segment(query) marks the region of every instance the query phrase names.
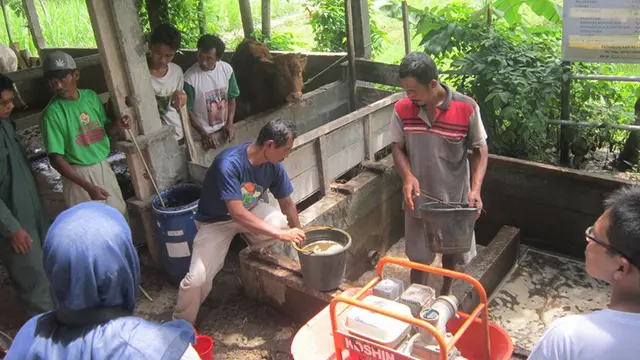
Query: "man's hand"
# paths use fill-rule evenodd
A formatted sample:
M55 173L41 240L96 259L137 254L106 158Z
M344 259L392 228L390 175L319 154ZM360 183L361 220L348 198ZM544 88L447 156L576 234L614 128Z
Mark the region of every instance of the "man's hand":
M477 212L477 216L480 216L483 206L482 200L481 198L480 191L476 190L471 190L468 195L469 205L471 207L476 207L478 208Z
M11 235L10 240L13 248L16 253L21 254L25 254L31 251L32 243L33 241L28 233L23 229L18 230L18 231Z
M407 178L404 182L403 189L404 199L406 203L413 212L414 206L413 198L420 195L420 189L418 180L412 175L407 177Z
M122 129L130 129L131 127L131 120L127 114L117 121L117 123L118 127Z
M306 239L306 235L304 231L298 228L293 228L287 229L282 230L278 236L278 240L285 242L294 242L299 245Z
M201 140L203 148L205 151L209 149L216 149L219 145L217 137L214 132L209 134L205 133L206 134L201 134Z
M88 192L90 196L91 199L95 201L102 201L107 200L107 199L110 195L107 191L97 186L93 186Z
M228 123L225 127L225 131L227 135L228 141L230 143L234 140L235 136L235 129L233 123Z
M187 101L187 96L185 92L178 90L177 90L172 94L171 101L171 106L175 108L175 109L179 109L186 105Z

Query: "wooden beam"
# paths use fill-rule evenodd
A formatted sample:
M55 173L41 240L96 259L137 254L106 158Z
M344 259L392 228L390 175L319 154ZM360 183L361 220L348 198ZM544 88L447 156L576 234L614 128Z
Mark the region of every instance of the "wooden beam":
M398 73L399 69L399 65L386 64L360 59L356 61L358 71L357 75L357 79L361 81L369 82L400 87L400 83Z
M369 5L368 0L352 0L352 20L354 32L354 44L355 56L359 58L372 59L372 43L370 22Z
M409 22L408 7L407 0L402 0L402 15L403 29L404 37L405 53L408 54L411 52L411 40Z
M34 43L37 50L41 58L40 50L46 47L45 39L43 35L39 17L37 10L35 6L34 0L23 0L23 4L28 22L28 26Z
M373 141L373 130L371 125L372 119L371 120L372 114L367 114L363 120L364 133L365 155L366 160L375 161L375 153Z
M353 15L352 6L352 0L344 0L344 4L346 13L347 53L348 53L349 81L350 86L349 91L350 107L350 111L354 111L357 109L356 78L356 57L354 41Z
M327 142L326 135L318 138L318 140L316 143L316 153L318 166L320 171L319 174L320 191L323 196L329 193L331 189L330 185L332 180L329 175L329 170L327 154Z
M9 43L8 46L11 46L13 43L12 35L11 32L7 15L6 10L5 2L4 0L0 0L0 5L2 8L3 15L5 22L6 29Z
M240 9L241 17L243 28L245 38L250 37L254 31L254 27L252 15L251 10L251 5L249 0L238 0Z
M267 38L271 38L271 0L262 0L262 8L261 12L262 24L262 34Z

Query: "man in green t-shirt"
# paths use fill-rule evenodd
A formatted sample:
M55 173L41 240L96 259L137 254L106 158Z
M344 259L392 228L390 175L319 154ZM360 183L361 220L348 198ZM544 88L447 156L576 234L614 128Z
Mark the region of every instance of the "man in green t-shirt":
M48 55L43 61L43 71L55 96L44 110L41 122L41 130L51 165L62 175L63 193L67 208L85 201L102 201L115 208L126 216L126 205L114 173L106 159L110 152L110 141L108 136L116 134L118 127L126 129L130 128L130 120L127 116L115 122L109 120L101 100L95 91L84 89L78 89L77 85L80 75L74 60L70 55L59 50Z

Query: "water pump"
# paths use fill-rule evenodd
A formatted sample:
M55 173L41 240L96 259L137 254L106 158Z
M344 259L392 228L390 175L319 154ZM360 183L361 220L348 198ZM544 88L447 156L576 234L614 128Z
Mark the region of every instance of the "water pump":
M437 298L431 307L425 310L420 313L420 318L434 326L440 334L444 337L446 342L449 343L453 336L447 332L446 327L447 322L456 315L458 308L458 301L456 297L452 295L445 295ZM420 332L414 335L409 341L405 350L412 356L424 360L436 360L440 359L440 347L436 339L433 334L426 330L420 328ZM448 354L448 359L463 360L464 358L460 356L460 353L454 346Z

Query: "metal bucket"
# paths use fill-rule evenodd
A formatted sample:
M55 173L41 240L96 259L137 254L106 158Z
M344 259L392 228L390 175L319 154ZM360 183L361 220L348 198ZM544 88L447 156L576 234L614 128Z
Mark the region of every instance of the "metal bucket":
M330 227L311 227L305 229L306 239L299 247L303 249L309 245L319 241L333 241L341 245L343 248L335 252L327 253L312 253L301 251L297 249L304 281L308 287L319 291L331 291L337 289L343 281L346 270L347 251L351 244L351 236L344 231Z
M425 227L426 240L430 251L442 254L458 254L465 253L471 250L474 229L477 218L477 208L471 208L468 204L456 203L449 203L445 204L436 202L430 202L420 205L420 210L423 223Z

